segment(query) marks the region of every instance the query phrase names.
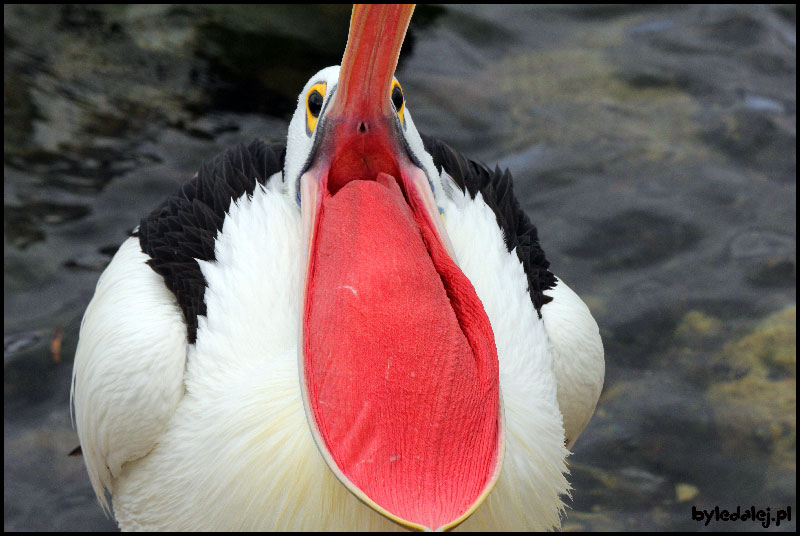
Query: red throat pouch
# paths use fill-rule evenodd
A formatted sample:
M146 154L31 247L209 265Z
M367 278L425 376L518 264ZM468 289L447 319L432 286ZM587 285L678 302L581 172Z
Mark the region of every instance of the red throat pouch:
M499 382L497 355L490 323L473 286L445 251L432 226L404 195L395 178L382 172L375 181L355 180L323 198L310 260L304 316L304 379L308 405L322 443L339 472L371 501L402 520L434 529L445 526L464 515L494 481L502 454Z

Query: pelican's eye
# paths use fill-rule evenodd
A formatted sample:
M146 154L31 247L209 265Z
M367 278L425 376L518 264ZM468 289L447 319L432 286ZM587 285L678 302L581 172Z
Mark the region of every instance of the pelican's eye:
M308 93L306 98L307 118L307 132L310 136L315 129L323 105L326 89L326 83L319 83L312 86Z
M400 84L395 80L393 83L391 93L391 100L400 119L401 123L405 127L404 116L404 97L402 88Z

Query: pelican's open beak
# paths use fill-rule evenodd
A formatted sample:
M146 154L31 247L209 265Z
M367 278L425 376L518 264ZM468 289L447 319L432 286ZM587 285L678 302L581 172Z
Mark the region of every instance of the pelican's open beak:
M357 5L353 11L349 36L337 86L319 126L312 161L300 180L304 241L307 247L300 368L300 379L309 426L325 461L343 484L363 502L397 523L419 530L446 530L463 521L482 503L499 475L504 451L497 354L491 324L472 285L455 263L427 175L413 162L402 132L403 126L390 100L393 76L413 6L399 5Z

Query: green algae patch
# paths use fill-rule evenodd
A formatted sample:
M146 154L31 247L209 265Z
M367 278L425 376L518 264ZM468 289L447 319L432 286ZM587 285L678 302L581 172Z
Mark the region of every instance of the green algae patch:
M796 471L796 306L771 315L757 325L753 331L727 344L713 359L717 369L727 371L720 380L712 383L707 394L721 438L722 448L731 454L752 456L756 459L765 459L767 486L770 479L788 471Z
M719 335L723 329L723 323L718 319L700 311L689 311L683 318L677 327L675 333L678 338L685 341L692 341L698 339L703 339Z

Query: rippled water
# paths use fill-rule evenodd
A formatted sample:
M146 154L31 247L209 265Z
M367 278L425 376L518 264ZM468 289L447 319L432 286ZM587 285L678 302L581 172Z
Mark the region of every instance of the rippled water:
M567 529L703 529L691 516L691 507L796 507L796 9L792 6L601 7L451 6L417 8L398 73L418 127L482 161L509 167L516 178L516 193L536 224L554 271L584 298L600 324L606 348L607 379L597 412L570 458L574 491L565 525ZM99 275L130 228L206 159L235 143L253 138L282 140L297 94L310 74L341 59L349 16L349 7L4 6L4 525L6 530L113 530L96 503L81 459L65 455L78 444L68 415L69 379L80 319ZM753 523L712 523L712 529L754 530ZM50 347L60 327L65 328L60 353Z

